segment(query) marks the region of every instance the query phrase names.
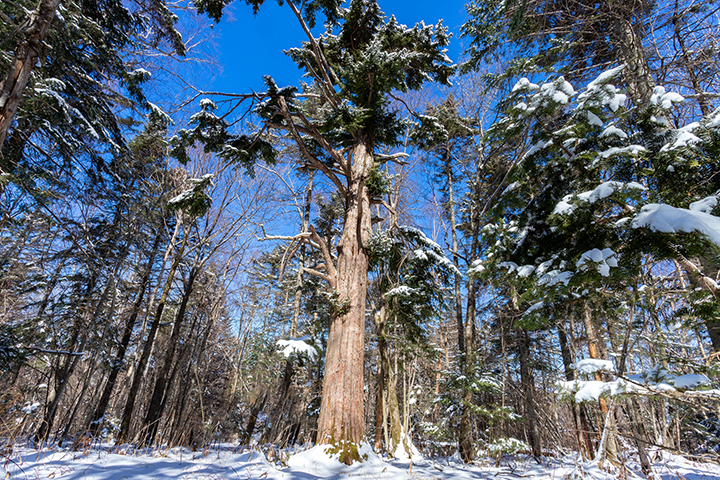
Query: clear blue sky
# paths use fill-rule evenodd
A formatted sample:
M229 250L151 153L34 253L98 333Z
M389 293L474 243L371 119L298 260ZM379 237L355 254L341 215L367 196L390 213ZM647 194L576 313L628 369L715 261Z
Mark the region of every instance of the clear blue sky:
M232 5L230 12L215 28L219 30L220 62L223 66L223 72L217 73L211 89L231 93L246 93L252 90L261 92L264 88L262 80L263 75L271 75L280 86L297 85L301 74L296 65L284 54L283 50L298 46L306 37L287 5L280 7L274 0L267 0L255 17L251 8L239 0ZM464 1L452 0L379 0L380 6L387 16L394 15L399 23L412 26L421 21L427 24L436 24L441 18L453 34L448 54L453 61L457 61L460 54L459 28L465 18ZM317 31L322 32L321 25Z

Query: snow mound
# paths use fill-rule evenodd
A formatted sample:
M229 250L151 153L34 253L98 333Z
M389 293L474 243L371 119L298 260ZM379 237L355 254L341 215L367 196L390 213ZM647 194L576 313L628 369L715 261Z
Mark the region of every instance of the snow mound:
M288 359L293 353L298 354L305 354L313 362L317 353L316 348L305 342L311 342L310 337L305 336L300 338L291 338L287 340L278 340L277 345L281 348L283 348L282 353Z
M369 444L363 443L358 447L358 451L363 461L354 463L349 466L339 462L339 454L327 453L335 447L328 445L319 445L294 455L289 458L287 465L293 472L306 473L312 478L342 478L349 477L372 478L401 478L407 476L404 471L390 465L375 454Z

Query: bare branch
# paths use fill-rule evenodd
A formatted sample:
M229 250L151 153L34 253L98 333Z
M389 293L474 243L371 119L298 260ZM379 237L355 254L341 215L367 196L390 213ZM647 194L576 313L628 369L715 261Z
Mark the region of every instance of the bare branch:
M289 111L286 103L284 97L279 97L278 99L284 115L286 119L286 129L288 130L303 154L310 163L317 169L321 171L333 182L340 192L344 194L345 190L345 187L336 175L323 163L310 153L304 141L300 135L293 121L292 116Z

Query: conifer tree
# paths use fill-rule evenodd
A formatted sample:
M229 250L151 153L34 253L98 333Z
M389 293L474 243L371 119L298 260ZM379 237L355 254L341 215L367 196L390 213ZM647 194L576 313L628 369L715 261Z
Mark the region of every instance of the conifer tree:
M254 111L263 121L262 133L270 129L284 131L298 146L308 167L323 173L345 202L343 231L337 247L330 246L312 230L298 235L294 240L308 243L323 252L324 262L318 269L305 268L305 272L327 280L332 317L328 339L324 382L317 441L322 444L335 444L344 462L361 460L356 447L365 437L363 394L363 362L365 309L369 261L367 247L371 232L371 206L376 199L370 187L371 178L380 165L398 157L377 155L378 146L396 146L405 127L398 112L390 110L389 95L394 91L403 92L418 88L430 78L445 84L453 71L445 51L449 37L445 28L418 24L412 29L399 24L394 17L386 18L374 0L353 0L345 10L337 0L287 3L309 39L301 48L290 49L289 54L314 84L301 92L295 87L279 88L270 77L266 77L267 92L245 97L261 99ZM250 167L257 158L273 161L275 156L272 146L259 135L231 135L224 120L213 113L212 105L207 103L193 130L180 132L175 151L182 159L184 149L196 140L204 140L207 148L219 151L227 159ZM316 39L310 30L320 9L327 20L328 32ZM203 2L200 8L221 15L222 2ZM304 97L312 98L312 109L300 100ZM256 0L253 5L257 10L263 2Z

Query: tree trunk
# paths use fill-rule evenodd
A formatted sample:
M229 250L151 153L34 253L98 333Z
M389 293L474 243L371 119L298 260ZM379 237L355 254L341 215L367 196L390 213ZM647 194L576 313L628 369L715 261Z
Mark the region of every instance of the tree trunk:
M681 255L675 260L680 264L687 275L690 285L694 288L703 288L716 298L720 297L720 290L717 283L711 278L705 275L697 265L693 262ZM703 318L706 327L713 347L714 352L720 352L720 321L716 318Z
M538 422L534 402L534 380L530 366L530 360L529 356L530 350L530 340L528 332L523 329L518 329L518 343L521 374L521 382L523 387L526 413L528 418L529 434L530 444L534 458L539 461L542 455L541 440L538 427Z
M124 364L125 355L131 339L132 333L134 327L144 299L145 294L150 278L155 257L158 250L162 235L158 234L156 238L149 257L147 266L140 283L140 288L130 314L125 324L122 337L117 352L113 361L109 375L104 387L102 394L91 419L88 428L91 435L96 436L101 424L101 420L104 416L107 408L118 376Z
M573 417L575 425L579 449L584 459L591 459L594 451L589 427L583 406L573 401L572 404ZM570 366L574 363L572 357L567 336L561 326L558 326L558 335L565 372L566 381L573 381L577 378L576 371Z
M390 358L390 354L387 339L387 319L384 306L375 316L375 320L378 338L378 350L383 378L383 388L382 396L389 420L390 425L388 439L387 450L390 455L394 455L398 447L403 440L403 428L401 420L397 392L397 376L393 373ZM409 445L406 445L406 452L411 455ZM383 421L383 426L387 427Z
M48 406L35 436L36 442L45 442L53 427L57 410L60 400L77 365L80 359L81 355L71 355L66 358L62 367L59 368L59 373L55 376L52 389L49 393L47 401ZM88 322L90 318L91 301L91 297L96 285L98 274L97 272L93 272L88 282L83 302L85 311L83 315L76 315L73 324L70 341L67 343L66 350L71 353L77 346L80 340L81 351L84 347L87 336L82 334L81 330Z
M0 152L1 152L17 109L22 99L22 95L31 77L32 72L39 57L41 48L52 20L61 0L40 0L37 8L30 16L26 23L27 27L23 30L25 37L16 50L5 78L0 86ZM0 174L10 172L0 171Z
M156 334L160 324L166 301L174 279L175 272L181 261L185 247L187 243L188 234L187 231L183 238L181 245L176 254L168 274L158 306L146 341L141 355L135 370L123 413L117 443L121 444L126 442L128 438L135 403L144 374L144 371L150 356Z
M368 257L364 247L371 232L371 220L370 199L365 183L373 163L371 142L361 139L356 145L353 152L354 158L346 196L345 224L338 248L335 297L328 335L325 370L317 439L317 444L331 444L340 449L340 460L348 464L361 460L357 448L365 437L363 375L364 369L364 335L366 298L368 279Z
M193 267L190 272L187 282L185 286L182 299L173 326L166 355L158 375L145 419L142 427L147 429L141 445L147 446L151 445L155 439L164 408L168 385L170 380L169 376L171 368L175 359L176 350L179 343L179 338L187 307L198 273L198 267Z

